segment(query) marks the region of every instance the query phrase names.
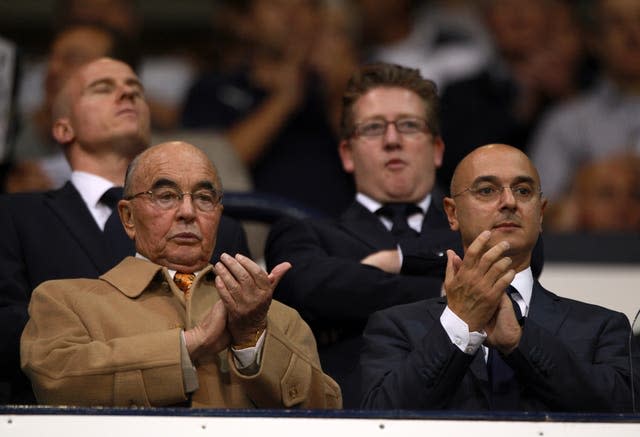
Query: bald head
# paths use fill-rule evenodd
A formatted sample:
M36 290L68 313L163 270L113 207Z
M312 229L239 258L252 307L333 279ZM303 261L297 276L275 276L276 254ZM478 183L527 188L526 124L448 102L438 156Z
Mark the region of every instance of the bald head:
M219 178L218 171L205 153L199 148L191 144L180 141L170 141L150 147L134 158L127 170L125 179L124 190L124 197L129 196L134 194L133 182L144 174L153 173L158 168L162 166L169 166L171 162L176 161L175 165L185 157L188 166L190 162L195 162L204 167L205 171L210 173L215 183L215 188L222 190L222 184Z
M121 219L127 233L135 242L136 251L155 263L180 272L192 272L200 270L209 262L215 245L217 230L223 207L220 202L222 190L216 169L203 152L198 148L185 142L173 141L151 147L135 158L128 170L125 185L125 197L118 205Z
M465 251L482 232L487 230L491 231L490 246L494 245L502 241L508 242L510 248L507 254L513 261L513 269L519 271L529 266L531 253L541 231L542 215L546 202L541 195L539 175L527 156L516 148L503 144L492 144L477 148L463 159L457 166L452 179L451 188L452 197L445 198L445 206L451 229L460 231Z
M484 165L488 162L504 162L509 159L523 160L528 164L529 170L538 187L541 186L537 170L533 165L528 156L518 149L512 146L504 144L488 144L475 149L464 158L460 162L456 167L451 181L450 192L453 194L460 192L469 186L464 184L468 182L465 177L473 171L474 167Z

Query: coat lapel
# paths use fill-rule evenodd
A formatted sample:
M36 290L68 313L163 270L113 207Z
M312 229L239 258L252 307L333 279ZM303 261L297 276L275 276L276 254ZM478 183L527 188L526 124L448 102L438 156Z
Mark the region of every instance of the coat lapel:
M422 226L421 235L427 233L431 230L444 228L448 230L449 226L447 218L443 206L443 197L439 190L434 189L429 207L425 215Z
M347 232L360 240L367 246L375 250L379 250L395 248L396 244L392 235L384 226L378 218L358 202L353 202L341 217L339 223Z
M533 290L528 317L540 326L552 334L556 334L559 330L561 325L565 319L570 307L561 304L561 300L558 296L542 287L538 281L534 282Z
M60 220L87 255L88 259L93 263L99 272L103 272L111 267L111 263L102 232L101 231L79 193L71 182L67 182L61 189L48 193L45 203Z

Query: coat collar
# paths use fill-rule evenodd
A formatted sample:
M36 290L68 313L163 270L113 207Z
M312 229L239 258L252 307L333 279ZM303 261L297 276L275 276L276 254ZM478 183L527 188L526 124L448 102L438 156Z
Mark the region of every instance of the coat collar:
M147 288L156 283L161 283L164 281L173 285L173 281L166 267L161 266L145 259L132 257L127 257L113 268L101 276L100 279L106 281L125 295L130 298L138 298ZM196 278L196 286L203 281L213 281L213 266L207 265Z

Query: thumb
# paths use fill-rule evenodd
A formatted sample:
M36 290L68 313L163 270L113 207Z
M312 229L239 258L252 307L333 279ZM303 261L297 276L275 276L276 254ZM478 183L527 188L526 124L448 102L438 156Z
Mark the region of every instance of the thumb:
M456 274L459 270L462 264L462 260L454 251L450 249L446 251L447 257L447 264L445 274L444 286L446 291L453 280Z
M273 287L275 288L281 279L284 275L292 266L289 262L284 262L275 266L271 271L268 276L269 279Z

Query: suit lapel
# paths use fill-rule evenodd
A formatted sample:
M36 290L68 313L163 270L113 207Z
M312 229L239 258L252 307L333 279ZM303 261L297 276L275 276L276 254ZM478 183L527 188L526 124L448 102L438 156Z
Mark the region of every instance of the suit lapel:
M87 255L88 259L94 264L99 272L103 272L110 268L111 261L105 243L103 235L86 205L78 192L71 182L67 182L61 189L48 193L45 203L60 220Z
M421 235L424 235L431 230L444 228L449 230L449 225L443 206L443 197L439 190L434 189L429 207L425 215L422 226Z
M364 244L373 249L379 250L395 248L396 244L392 235L384 226L378 218L358 202L353 202L341 217L339 224L343 228L350 234L361 240Z
M562 323L565 319L570 307L561 304L560 298L556 295L542 287L538 281L534 281L533 290L528 317L540 326L552 334L556 334L559 330Z

